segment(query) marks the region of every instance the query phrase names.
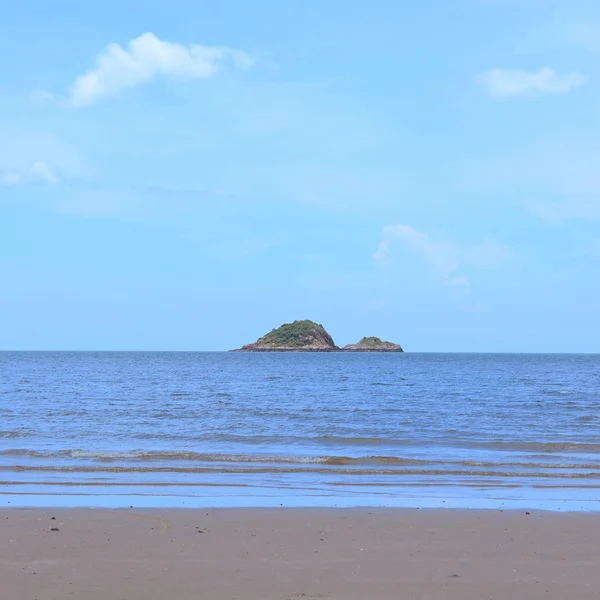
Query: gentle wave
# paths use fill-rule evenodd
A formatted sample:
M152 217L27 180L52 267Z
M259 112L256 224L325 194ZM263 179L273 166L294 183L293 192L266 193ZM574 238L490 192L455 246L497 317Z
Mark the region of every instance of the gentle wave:
M395 448L424 446L423 440L374 437L317 436L311 437L289 436L269 436L265 435L249 436L230 434L216 434L200 436L171 434L167 436L149 433L145 434L132 435L131 439L159 439L164 442L168 440L183 440L191 442L227 442L257 446L280 444L304 444L343 447L382 447ZM452 432L445 438L428 440L426 444L430 447L446 448L449 440L454 448L477 449L547 455L576 454L600 455L600 443L582 442L553 442L487 441L472 439L460 439ZM191 451L158 451L154 452L142 451L99 452L80 450L65 450L47 454L25 449L0 450L0 455L21 454L33 456L68 456L101 460L124 459L171 460L211 460L210 456L219 456L214 460L224 460L223 456L233 456L235 461L245 461L242 454L227 454L199 453ZM24 430L0 430L0 439L16 439L36 437L36 432ZM282 457L265 456L265 460L280 461ZM323 457L306 457L318 463ZM591 416L585 416L585 421L596 420ZM81 437L75 434L63 436L69 438ZM397 459L393 456L380 455L388 459ZM339 459L351 458L341 455ZM285 457L285 461L293 460Z
M322 436L269 435L246 435L227 433L215 433L195 435L170 432L167 436L163 433L146 432L131 434L131 439L141 439L166 440L170 439L185 440L192 442L211 442L245 444L259 446L278 444L302 444L306 443L313 444L348 446L409 446L422 445L422 440L410 439L397 439L382 437L362 437L326 435ZM272 412L255 410L253 416L275 416Z
M124 466L76 465L63 466L47 465L17 465L0 467L0 471L17 472L93 473L163 473L214 474L331 474L360 476L373 475L401 477L400 476L444 477L499 478L535 479L540 478L563 479L600 479L600 471L570 472L551 472L545 471L533 472L490 470L480 470L420 468L411 469L405 468L388 469L382 468L342 469L338 467L327 467L320 465L312 467L291 466L279 467L272 466L252 467L245 466L233 467L187 467L165 466Z
M25 430L0 430L0 438L7 439L14 439L31 437L33 435L31 431Z
M350 446L400 446L411 447L424 445L424 440L413 438L367 437L340 436L332 435L305 437L297 436L248 436L232 434L219 434L209 437L203 437L202 440L213 441L242 443L260 445L281 442L306 442L327 445ZM494 440L460 439L455 434L443 439L428 439L425 445L434 446L447 446L450 440L455 447L493 449L507 451L522 451L534 453L559 453L563 452L600 453L600 443L572 442L531 442L504 440Z
M582 453L600 453L600 443L594 443L558 442L527 442L493 441L481 445L491 449L514 450L547 453L559 453L563 452Z
M85 459L103 462L129 461L134 462L175 462L184 461L207 462L244 463L273 463L339 465L352 465L387 464L406 465L427 463L427 461L390 456L370 456L358 457L336 456L297 456L202 453L190 451L159 451L153 452L143 451L99 452L80 450L64 450L56 452L43 452L24 449L0 450L0 456L50 459L64 458Z
M306 445L326 447L363 447L412 448L424 446L442 448L448 447L479 450L488 450L537 454L567 453L600 454L600 443L588 442L537 442L502 440L489 440L479 439L477 433L459 432L451 428L445 435L425 439L414 437L405 438L331 435L311 436L279 435L245 435L225 433L188 434L172 430L167 434L160 430L156 431L135 432L128 435L131 440L158 440L168 444L168 440L195 443L227 443L261 447L284 444L299 447ZM39 435L29 430L0 431L0 438L14 439L32 437ZM597 418L586 414L580 422L597 422ZM82 434L61 434L63 438L79 438ZM402 425L409 424L403 420Z
M335 436L331 435L329 436L320 436L312 438L311 441L333 444L356 446L369 445L413 445L417 443L416 440L402 439L404 440L379 437L353 437Z
M455 466L490 469L495 468L560 470L589 470L600 469L600 461L593 463L576 463L559 461L554 463L530 461L484 460L471 460L451 459L443 456L422 459L383 455L348 456L340 455L311 456L293 455L217 453L206 453L190 451L145 451L141 450L108 452L73 449L47 452L23 449L0 450L0 457L6 457L54 460L68 459L83 460L106 463L112 462L137 463L175 463L186 462L209 463L256 464L282 464L346 466L377 465L402 466L419 465L423 467L444 465L448 467Z

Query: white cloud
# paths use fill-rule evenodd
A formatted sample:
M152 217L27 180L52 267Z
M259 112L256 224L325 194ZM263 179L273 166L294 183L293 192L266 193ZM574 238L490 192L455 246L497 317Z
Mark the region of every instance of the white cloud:
M479 79L480 83L491 97L499 100L518 97L530 97L545 94L559 94L566 93L585 84L586 80L585 76L576 72L561 74L556 73L553 69L547 67L534 71L503 69L492 69L482 74Z
M492 241L486 241L482 244L475 246L462 246L455 243L433 239L428 235L417 230L410 226L401 224L387 226L383 228L381 241L373 257L374 261L380 265L390 264L394 253L393 245L400 244L411 253L423 258L436 277L442 281L446 286L468 288L470 284L467 276L457 273L463 265L480 268L494 268L505 262L511 255L510 249L503 244Z
M7 186L13 186L30 185L39 183L52 184L57 184L61 182L61 178L47 163L39 161L32 163L28 168L17 170L0 171L0 185Z
M112 43L97 57L95 68L77 78L71 88L68 102L70 106L81 107L91 105L102 97L114 95L124 88L139 86L147 83L157 76L168 76L183 79L194 79L207 78L215 74L227 62L238 68L250 68L254 63L254 59L248 54L239 50L216 46L186 45L162 41L151 33L145 33L129 42L127 49L123 49L119 44Z

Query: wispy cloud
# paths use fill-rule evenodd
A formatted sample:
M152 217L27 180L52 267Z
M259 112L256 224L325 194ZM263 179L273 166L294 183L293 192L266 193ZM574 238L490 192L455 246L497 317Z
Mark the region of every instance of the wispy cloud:
M600 52L600 22L596 20L582 20L570 22L560 27L558 37L564 42L570 45L592 52Z
M600 220L600 197L578 197L568 200L547 202L534 200L528 203L528 207L531 212L542 219L551 223L563 223L567 221L596 221Z
M407 225L397 224L383 227L381 240L373 259L380 265L389 263L392 259L392 247L394 243L400 243L407 249L413 253L422 256L428 264L442 280L446 285L468 285L468 280L463 276L456 276L455 272L459 269L460 264L456 248L448 244L433 240L427 235Z
M57 184L61 182L61 178L52 167L50 167L47 163L38 161L33 163L28 168L17 170L0 170L0 185L5 186L14 186L29 185L41 183L50 184Z
M96 59L96 64L94 68L76 79L70 90L68 105L75 107L82 107L91 105L104 97L113 96L123 89L142 85L159 76L164 76L188 80L207 78L213 76L227 63L239 68L250 68L254 63L253 57L243 51L230 48L217 46L185 45L161 40L152 33L145 33L130 41L126 49L115 43L111 43Z
M563 94L581 86L586 83L586 77L578 72L572 72L564 74L560 74L548 67L533 71L505 69L498 68L487 71L480 75L479 82L492 98L500 100L521 97L532 97L544 94Z
M46 198L47 205L56 212L67 215L89 219L117 220L127 222L160 223L164 225L186 224L207 214L214 207L223 203L226 197L231 202L239 202L239 198L230 196L221 190L211 189L183 189L154 186L109 186L93 183L74 178L61 188L60 193Z
M590 136L578 136L560 139L545 138L530 146L525 146L517 151L513 150L507 155L490 160L473 159L463 164L457 171L461 172L458 182L461 188L484 193L500 194L504 201L516 203L543 220L555 223L570 221L600 221L600 175L596 159L600 148L593 136L593 129Z
M450 242L436 239L407 225L401 224L396 224L383 227L381 241L373 257L374 261L380 265L386 265L394 260L394 245L399 244L410 253L423 259L433 273L445 286L469 288L470 282L466 275L458 273L462 266L468 266L482 268L493 268L505 262L511 255L510 249L502 243L491 241L487 241L477 246L464 246Z
M586 250L586 254L597 258L600 258L600 239L598 239L591 243Z

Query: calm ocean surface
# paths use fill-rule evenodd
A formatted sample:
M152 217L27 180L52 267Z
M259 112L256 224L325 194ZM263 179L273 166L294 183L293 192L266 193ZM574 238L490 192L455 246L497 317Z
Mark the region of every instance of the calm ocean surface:
M215 506L415 506L536 507L569 510L598 510L600 497L600 355L546 355L231 353L0 353L0 505Z

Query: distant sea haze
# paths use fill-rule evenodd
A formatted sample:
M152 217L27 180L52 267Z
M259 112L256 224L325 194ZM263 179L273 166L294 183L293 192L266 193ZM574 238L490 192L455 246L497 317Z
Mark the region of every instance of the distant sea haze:
M411 506L417 504L474 506L520 504L570 508L593 508L600 493L600 356L588 355L513 355L326 353L66 353L4 352L0 354L0 504L103 503L118 506L131 502L173 505L336 505Z

